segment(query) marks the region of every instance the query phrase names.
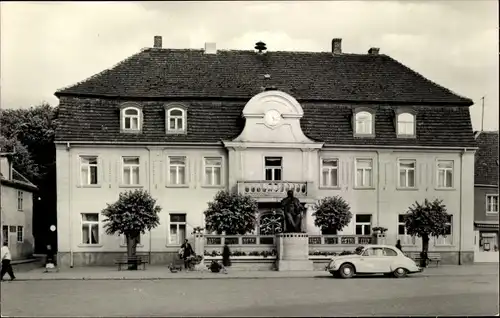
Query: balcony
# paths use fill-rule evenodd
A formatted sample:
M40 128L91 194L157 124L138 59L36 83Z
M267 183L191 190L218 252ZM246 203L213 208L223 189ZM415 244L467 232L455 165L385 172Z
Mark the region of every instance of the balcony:
M245 195L249 195L256 198L268 198L285 197L288 190L294 190L294 196L298 198L303 198L308 196L308 188L310 188L310 184L307 182L277 181L238 181L238 193Z

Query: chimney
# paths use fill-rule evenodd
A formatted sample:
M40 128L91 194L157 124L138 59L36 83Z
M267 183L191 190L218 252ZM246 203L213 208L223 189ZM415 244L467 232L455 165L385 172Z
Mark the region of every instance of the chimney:
M3 176L6 180L11 180L12 178L12 163L9 155L1 155L0 160L0 171Z
M154 36L154 48L162 48L162 37L160 36Z
M377 48L373 47L368 50L368 54L373 55L378 55L380 50L380 48Z
M217 43L211 42L205 42L205 54L215 54L217 53L216 44Z
M342 39L340 38L335 38L333 39L332 40L332 53L335 54L341 54L342 52L341 43Z

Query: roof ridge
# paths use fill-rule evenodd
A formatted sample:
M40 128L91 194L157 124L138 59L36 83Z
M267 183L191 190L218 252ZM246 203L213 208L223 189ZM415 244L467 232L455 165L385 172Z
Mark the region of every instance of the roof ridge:
M57 94L63 91L71 88L98 77L106 73L107 72L111 71L120 65L125 63L135 57L146 51L142 50L138 52L137 52L116 63L111 67L105 69L100 72L99 72L73 84L68 85L57 90L56 90L55 94Z
M268 50L263 54L272 53L282 53L305 54L330 54L333 56L388 56L385 54L379 54L375 55L367 53L361 53L343 52L339 54L334 54L330 51L306 51L284 50L280 50L272 51ZM178 52L186 51L191 51L202 52L206 51L202 48L154 48L146 47L141 50L141 52L148 51L180 51ZM253 53L257 54L256 50L226 49L217 49L217 52L236 52Z

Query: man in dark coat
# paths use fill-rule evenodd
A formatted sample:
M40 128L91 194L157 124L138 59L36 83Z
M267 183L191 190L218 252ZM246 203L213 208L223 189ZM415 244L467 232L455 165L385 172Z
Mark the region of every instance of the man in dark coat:
M183 251L183 256L185 269L189 269L189 258L193 255L195 254L190 243L189 243L187 239L186 239L184 243L181 247Z
M222 259L223 265L224 267L228 267L231 266L230 255L230 250L228 245L226 243L223 248Z

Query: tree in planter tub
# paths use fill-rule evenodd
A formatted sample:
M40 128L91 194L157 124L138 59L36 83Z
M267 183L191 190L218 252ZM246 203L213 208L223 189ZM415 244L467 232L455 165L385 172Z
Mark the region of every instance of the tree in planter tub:
M321 229L323 233L335 233L342 230L346 226L349 224L352 217L348 203L340 196L335 196L333 197L327 197L321 200L315 204L315 211L312 215L315 217L314 224Z
M446 235L447 225L446 225L449 215L445 206L439 198L431 202L426 198L423 204L416 202L410 207L404 217L406 230L408 235L422 237L422 250L420 260L420 266L426 268L428 256L428 249L430 237L433 236L437 237Z
M256 216L258 212L257 202L252 197L226 191L222 190L217 193L213 201L208 203L208 209L204 212L205 216L205 225L208 232L215 232L219 235L223 233L227 235L243 235L254 230L256 222Z
M156 202L147 191L139 190L121 192L117 201L112 204L107 204L107 207L101 212L106 218L104 227L107 234L112 236L116 233L126 236L127 248L127 254L128 258L136 256L136 252L137 242L141 233L143 234L159 225L159 214L161 207L155 204ZM137 263L131 263L127 265L129 270L137 270Z

